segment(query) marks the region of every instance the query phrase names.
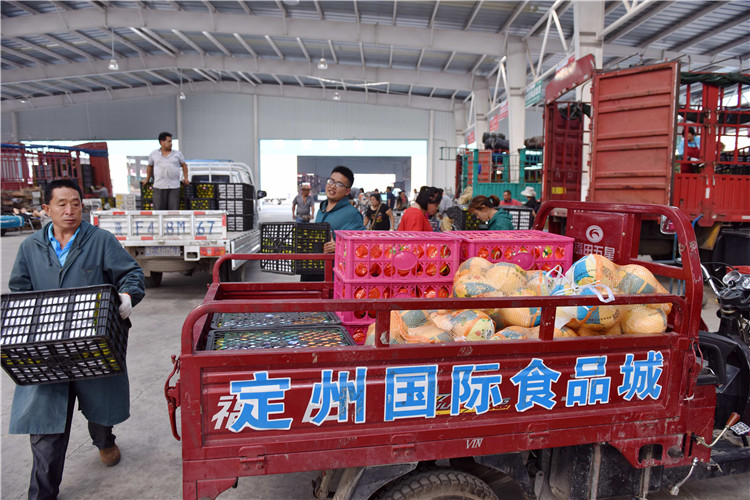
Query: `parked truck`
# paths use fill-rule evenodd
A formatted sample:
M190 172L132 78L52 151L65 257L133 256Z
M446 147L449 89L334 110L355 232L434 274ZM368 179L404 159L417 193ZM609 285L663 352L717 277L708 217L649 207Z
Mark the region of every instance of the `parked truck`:
M198 189L204 184L216 194L211 198L194 198L209 209L201 210L159 211L149 210L122 211L118 210L91 212L91 223L112 232L143 269L149 286L159 287L164 272L176 272L211 271L217 259L223 255L231 253L254 253L260 249L259 200L265 196L265 191L257 190L252 170L246 164L227 161L188 161L188 172L194 187ZM221 269L223 279L233 281L240 280L243 261L233 261Z
M750 153L747 142L750 137L750 109L746 97L750 84L750 74L681 73L679 61L612 71L595 71L591 55L579 60L547 85L545 101L545 143L542 200L581 200L623 203L648 203L677 206L694 222L703 261L719 261L734 265L747 265L750 246ZM659 260L674 257L673 236L661 234L659 220L645 220L641 228L641 252ZM593 79L591 105L564 100L563 96L579 85ZM584 115L591 117L589 177L583 179L584 147ZM690 129L694 131L698 147L685 148L679 156L676 151ZM583 193L588 183L588 194Z
M591 238L595 238L618 265L638 263L657 275L684 281L684 295L619 295L612 305L672 303L668 330L661 334L553 338L557 307L597 305L595 296L459 298L332 299L332 254L318 256L326 261L328 281L317 283L221 283L217 272L202 305L190 313L182 328L181 351L165 386L173 433L183 444L183 499L212 498L234 485L239 477L315 470L323 472L313 486L316 498L353 499L497 499L514 483L525 498L560 499L599 498L627 495L643 498L651 491L669 487L675 494L686 479L750 471L750 450L737 419L750 420L750 351L741 333L747 331L750 288L736 287L725 297L740 304L722 306L723 330L713 334L699 332L703 288L697 246L689 219L673 207L552 201L541 207L534 228L543 228L552 210L565 212L565 233L575 239L575 257L594 251ZM376 310L374 345L216 351L205 348L214 315L221 313L257 313ZM391 310L422 309L481 309L540 307L541 323L539 339L394 345L389 343ZM648 216L664 217L671 222L679 240L681 259L676 266L637 260L637 226ZM713 437L732 433L733 442Z

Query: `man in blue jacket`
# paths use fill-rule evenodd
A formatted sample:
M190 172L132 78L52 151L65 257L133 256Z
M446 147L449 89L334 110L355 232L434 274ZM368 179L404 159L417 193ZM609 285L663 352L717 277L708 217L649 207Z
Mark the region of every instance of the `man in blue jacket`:
M117 288L121 302L119 313L124 320L130 315L132 308L145 296L144 275L138 264L122 247L113 235L82 220L82 196L79 186L72 179L55 180L46 186L44 210L53 220L21 243L11 274L8 286L12 292L56 289L111 284ZM57 499L62 476L76 398L87 421L89 432L104 464L111 467L120 461L120 452L111 428L129 418L129 386L127 372L107 377L41 385L16 386L11 412L9 433L30 435L33 462L28 497L32 499Z
M365 230L362 216L359 212L349 201L348 196L354 181L354 174L347 166L336 166L327 180L326 187L327 200L322 202L316 216L316 222L329 222L334 241L336 230ZM332 240L324 244L324 253L334 253L336 243Z

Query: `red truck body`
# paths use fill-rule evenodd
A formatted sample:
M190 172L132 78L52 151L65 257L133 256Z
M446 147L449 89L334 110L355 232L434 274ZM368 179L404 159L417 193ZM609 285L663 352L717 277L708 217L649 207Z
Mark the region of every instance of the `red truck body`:
M176 438L176 410L179 406L183 451L183 498L215 497L242 476L356 467L507 453L605 442L617 449L633 468L674 467L709 459L710 450L694 444L692 435L711 438L715 405L715 387L695 385L700 366L694 350L697 340L702 289L697 250L689 220L671 207L559 202L543 205L534 226L543 227L551 209L568 209L568 235L576 238L577 253L591 251L591 235L607 248L618 264L637 262L656 274L684 280L686 296L622 295L615 304L672 302L669 332L660 335L552 338L556 307L598 304L597 297L558 297L368 300L331 300L332 281L317 283L219 283L218 265L204 302L190 314L183 325L181 353L174 370L181 372L178 383L165 386ZM202 351L212 312L289 312L373 310L377 312L375 345L319 348L228 351ZM387 344L391 309L481 309L498 307L541 307L540 339L519 341L392 345ZM635 260L641 218L651 214L667 216L674 224L681 244L684 265L680 268ZM609 221L598 232L591 230L591 220ZM287 255L263 255L263 259L295 257ZM223 258L260 258L253 255L236 255ZM316 255L331 262L333 256Z

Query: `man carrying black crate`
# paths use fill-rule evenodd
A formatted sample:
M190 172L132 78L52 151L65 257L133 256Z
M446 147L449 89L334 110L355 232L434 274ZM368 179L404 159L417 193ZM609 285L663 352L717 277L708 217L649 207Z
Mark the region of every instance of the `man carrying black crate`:
M116 286L120 299L119 314L124 319L130 315L132 308L145 296L144 275L139 266L112 234L82 220L82 194L77 183L67 179L51 181L45 188L45 202L43 208L53 220L21 243L9 281L9 287L12 292L34 291L108 284ZM129 386L127 372L105 377L39 385L16 386L11 413L9 433L30 435L33 462L29 491L29 499L56 498L61 482L76 397L86 419L93 443L99 450L101 461L107 466L116 465L121 458L111 427L129 418Z
M178 210L180 199L180 169L182 169L184 184L189 185L190 181L186 162L184 157L180 151L172 149L172 135L168 132L161 132L158 137L160 148L153 151L149 156L146 177L143 181L144 185L153 177L154 181L153 188L153 210Z

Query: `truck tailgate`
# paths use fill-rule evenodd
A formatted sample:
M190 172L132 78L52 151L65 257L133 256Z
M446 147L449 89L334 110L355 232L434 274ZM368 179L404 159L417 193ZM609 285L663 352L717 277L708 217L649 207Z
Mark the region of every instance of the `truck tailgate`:
M92 213L92 224L113 233L118 240L125 242L135 241L142 245L150 242L154 244L186 242L191 242L197 240L223 240L227 238L227 225L225 212L221 211L97 211Z

